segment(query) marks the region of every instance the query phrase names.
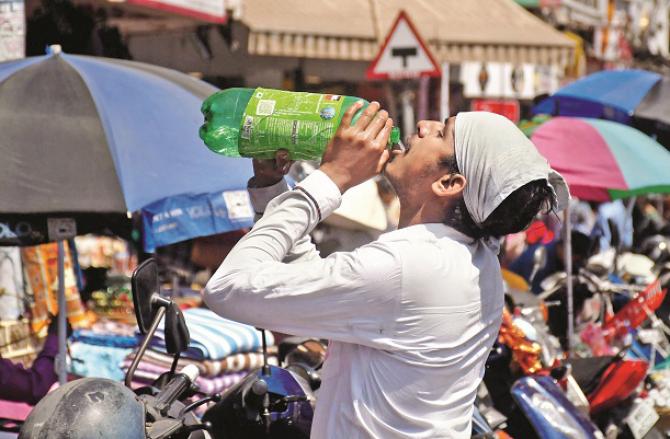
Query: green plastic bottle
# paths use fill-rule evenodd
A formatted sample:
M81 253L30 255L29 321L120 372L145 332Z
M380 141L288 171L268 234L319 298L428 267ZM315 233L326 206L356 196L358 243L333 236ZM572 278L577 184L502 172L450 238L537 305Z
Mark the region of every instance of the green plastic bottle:
M362 99L349 96L285 91L260 88L231 88L214 93L204 101L201 110L206 120L199 132L201 138L212 151L231 157L251 157L263 159L273 159L278 148L289 150L289 157L293 160L317 160L321 158L328 143L334 135L347 108ZM397 127L393 127L389 141L389 147L400 142L400 134ZM369 103L365 101L365 106L354 116L354 122Z

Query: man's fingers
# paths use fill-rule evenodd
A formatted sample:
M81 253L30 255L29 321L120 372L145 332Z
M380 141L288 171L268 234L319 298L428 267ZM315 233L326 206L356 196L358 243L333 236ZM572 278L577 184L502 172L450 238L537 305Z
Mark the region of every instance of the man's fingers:
M355 124L355 126L361 130L365 130L368 126L374 115L378 112L380 108L380 104L375 101L368 105L368 106L363 112Z
M389 118L388 112L381 110L375 115L373 119L368 126L365 131L368 136L373 139L377 137L379 133L384 127L386 123Z
M393 125L393 120L387 117L383 126L376 134L375 138L375 142L378 144L383 145L384 149L386 149L390 135Z
M350 126L354 115L363 105L363 101L359 100L349 107L343 116L341 122L340 126L346 128Z

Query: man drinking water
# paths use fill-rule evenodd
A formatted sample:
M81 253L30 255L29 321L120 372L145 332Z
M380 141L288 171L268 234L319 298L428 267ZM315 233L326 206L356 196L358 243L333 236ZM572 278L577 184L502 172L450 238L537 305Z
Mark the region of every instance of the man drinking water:
M289 191L282 177L287 168L285 156L278 155L275 163L254 161L255 175L250 182L250 193L255 209L264 216L234 248L206 286L205 301L212 310L227 318L288 334L330 339L311 438L470 438L473 404L488 353L496 338L503 308L503 286L497 257L499 237L523 230L539 212L565 207L568 197L567 187L561 176L552 171L530 141L508 119L487 112L462 113L443 122L419 121L416 134L409 139L405 150L386 150L392 120L373 102L355 123L350 122L360 105L351 106L325 153L320 168ZM401 206L399 230L382 235L379 239L352 252L335 253L321 259L308 234L339 206L343 192L383 171L397 193Z

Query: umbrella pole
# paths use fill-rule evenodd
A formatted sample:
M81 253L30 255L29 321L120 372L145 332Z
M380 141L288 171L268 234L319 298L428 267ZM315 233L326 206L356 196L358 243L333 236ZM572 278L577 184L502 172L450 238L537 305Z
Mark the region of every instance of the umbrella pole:
M60 385L64 385L67 380L66 357L66 335L67 331L66 324L67 316L65 295L64 262L65 256L64 241L60 240L57 245L58 247L58 319L58 352L56 364L56 369Z
M564 246L565 244L565 263L567 278L567 312L568 316L567 329L567 349L568 358L572 357L574 330L574 319L573 296L572 256L571 230L570 211L570 203L569 203L564 212L565 230Z

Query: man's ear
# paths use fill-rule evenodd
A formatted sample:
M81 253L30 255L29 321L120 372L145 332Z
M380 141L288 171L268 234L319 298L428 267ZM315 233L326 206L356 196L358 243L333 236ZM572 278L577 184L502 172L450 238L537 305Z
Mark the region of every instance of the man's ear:
M446 174L432 184L432 189L435 195L439 197L460 197L467 183L466 179L463 175L456 173L452 173L450 174Z

